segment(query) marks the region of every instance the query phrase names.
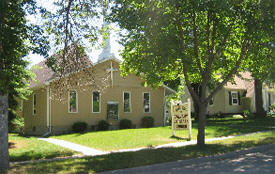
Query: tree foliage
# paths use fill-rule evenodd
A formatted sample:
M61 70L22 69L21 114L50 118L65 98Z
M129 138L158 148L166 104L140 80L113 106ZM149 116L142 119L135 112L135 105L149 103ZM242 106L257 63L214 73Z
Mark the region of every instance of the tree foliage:
M62 100L66 99L67 91L73 88L82 91L86 89L82 86L89 86L98 90L102 90L106 88L110 79L107 73L105 77L99 78L94 76L93 66L84 49L89 49L96 46L101 35L105 39L110 36L107 34L108 26L102 26L102 17L107 11L109 0L103 0L97 1L93 0L59 0L52 4L53 9L50 9L42 14L44 22L45 31L51 36L53 43L52 49L57 53L47 58L46 64L54 71L55 75L54 83L51 83L52 89L52 94L54 99Z
M0 139L1 143L0 150L0 171L8 167L8 131L7 127L8 107L8 96L13 97L20 94L25 90L31 76L32 76L30 72L26 70L27 61L23 59L30 51L46 55L48 47L46 40L41 29L37 26L31 24L27 24L26 18L26 14L35 14L37 9L34 0L3 0L0 4L0 31L1 35L0 44L0 92Z
M124 60L122 66L124 74L131 73L144 74L143 78L151 85L159 85L168 80L173 80L179 77L183 77L194 102L199 106L199 123L198 144L203 146L205 133L205 117L207 105L209 101L227 82L232 80L234 75L245 68L244 62L249 59L253 60L252 53L267 46L259 48L256 46L260 41L270 37L274 37L274 9L268 8L275 3L271 0L264 1L256 0L235 1L199 0L176 1L170 0L162 1L116 0L112 12L112 19L127 31L123 36L121 42L125 47L122 54ZM200 95L194 91L191 84L198 84L200 87Z

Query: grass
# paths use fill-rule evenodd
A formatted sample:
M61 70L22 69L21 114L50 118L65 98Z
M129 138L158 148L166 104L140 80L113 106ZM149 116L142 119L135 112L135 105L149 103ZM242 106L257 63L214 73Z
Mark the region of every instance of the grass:
M269 144L275 143L275 132L266 132L264 133L260 133L248 136L242 136L230 139L219 141L214 142L210 142L204 148L200 148L195 145L188 146L177 148L172 148L154 149L144 150L136 152L114 153L107 155L77 159L66 160L62 161L49 162L33 164L26 164L12 167L8 173L67 173L90 173L134 167L159 163L180 160L188 159L197 157L210 156L243 149L252 147L260 145Z
M188 138L188 131L181 131L177 132L177 135L184 138L175 138L171 137L171 127L167 126L168 127L161 127L146 129L135 129L121 130L107 131L91 132L83 134L77 134L79 133L56 136L52 137L53 138L61 139L101 150L106 151L143 147L150 147L158 145L176 142L182 141L186 141L186 138ZM212 119L207 120L206 134L206 138L219 137L224 136L235 135L253 132L257 131L270 130L270 126L275 126L275 120L274 116L269 118L261 119L253 119L249 120L240 118L234 118ZM197 124L193 123L192 135L192 139L196 139L197 135Z
M39 140L37 138L33 137L26 137L20 136L16 134L9 134L9 150L10 160L11 162L20 161L30 160L41 159L45 159L57 157L70 156L77 153L73 151L54 145L50 143Z

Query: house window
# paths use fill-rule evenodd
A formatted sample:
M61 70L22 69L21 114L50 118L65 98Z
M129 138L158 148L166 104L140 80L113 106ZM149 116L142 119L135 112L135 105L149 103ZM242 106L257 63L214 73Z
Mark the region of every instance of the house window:
M123 92L123 100L124 112L126 113L130 113L131 111L131 93L129 92Z
M94 91L92 94L92 112L95 113L100 113L100 93L98 91Z
M107 119L114 120L118 120L118 102L116 101L108 101L107 104Z
M37 103L36 95L34 92L33 97L33 115L35 115L37 111L36 107Z
M144 111L145 113L149 113L150 111L150 93L149 92L145 92L144 94L143 92L143 103Z
M209 102L209 106L213 106L214 102L214 98L212 97Z
M77 113L78 111L78 103L77 92L75 90L71 90L69 93L69 105L68 112L71 113Z
M234 105L238 105L239 101L238 100L238 93L236 91L232 91L231 93L232 99L232 104Z

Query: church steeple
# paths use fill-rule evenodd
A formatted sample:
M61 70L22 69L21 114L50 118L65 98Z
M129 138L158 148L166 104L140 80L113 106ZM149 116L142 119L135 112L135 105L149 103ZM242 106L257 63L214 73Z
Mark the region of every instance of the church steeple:
M111 52L110 36L110 29L107 29L107 38L105 40L105 45L102 51L99 55L98 58L98 62L100 62L108 59L116 57L113 55L115 54ZM103 6L103 27L106 28L108 27L108 23L105 18L106 18L106 11L107 7L105 6Z

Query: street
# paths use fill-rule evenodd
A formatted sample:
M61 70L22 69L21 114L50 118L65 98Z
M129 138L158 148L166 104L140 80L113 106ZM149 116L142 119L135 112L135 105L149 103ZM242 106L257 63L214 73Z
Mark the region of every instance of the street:
M208 157L197 158L188 160L183 160L172 162L139 167L106 172L103 172L103 174L169 174L183 173L202 174L229 174L233 173L235 174L239 173L244 174L271 174L275 173L275 143L270 145L265 145L261 146L251 149L235 152L231 152L226 154L216 156Z

